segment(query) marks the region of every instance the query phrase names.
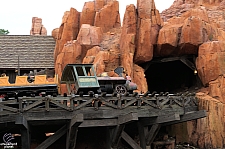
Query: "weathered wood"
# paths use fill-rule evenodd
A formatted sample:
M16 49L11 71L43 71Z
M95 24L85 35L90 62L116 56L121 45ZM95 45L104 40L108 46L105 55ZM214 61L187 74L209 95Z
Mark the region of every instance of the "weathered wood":
M123 125L117 125L115 129L114 127L114 131L112 139L112 146L113 148L117 148L120 140L121 139L121 135L125 127L124 123Z
M27 111L39 105L40 104L44 102L41 100L39 100L31 104L24 108L23 107L23 111Z
M145 131L146 127L147 129L149 128L145 126L145 128L141 122L138 122L137 125L138 125L138 129L139 135L140 145L142 149L146 149L146 141L145 137L146 137Z
M56 101L53 100L49 101L55 105L57 105L57 106L66 110L70 111L70 109L66 104L64 101L63 104L60 103Z
M92 103L93 99L89 99L89 100L75 107L74 110L77 110L91 103Z
M76 143L76 139L77 135L78 127L83 121L83 114L80 114L76 115L71 119L68 130L67 135L66 145L66 149L75 149Z
M29 130L28 123L25 117L23 116L17 116L15 122L16 125L20 125L26 129Z
M47 97L45 100L45 110L49 112L50 107L49 104L50 101Z
M118 118L118 122L119 126L120 124L124 124L132 121L138 120L138 114L136 113L130 113L128 114L119 116Z
M59 130L55 132L55 134L46 139L46 140L39 145L36 149L45 149L51 145L57 140L65 134L67 130L67 125L64 125L64 126L59 129Z
M172 113L168 112L169 113L162 115L157 116L159 117L153 117L142 119L142 123L144 126L157 124L169 122L174 121L180 120L180 115L176 113Z
M101 120L86 120L80 125L78 126L81 127L95 127L110 126L117 126L118 122L118 120L116 119L103 119Z
M123 131L121 135L122 138L134 149L144 149L142 148L130 137L127 133Z
M157 118L157 122L155 123L163 123L171 121L180 120L180 115L176 113L173 114L163 115L158 116Z
M21 135L21 141L22 149L30 149L30 133L28 129L20 129Z
M168 122L163 124L164 125L170 125L184 122L197 119L207 117L207 111L205 110L199 110L201 111L190 112L192 113L187 113L181 116L180 119L180 120Z
M107 127L107 133L106 137L107 135L106 142L106 149L112 149L112 141L113 129L109 127Z
M191 69L193 70L197 70L197 69L194 64L195 63L193 63L186 58L183 57L179 60L182 62Z
M127 108L129 106L133 104L138 100L136 99L132 99L132 100L128 102L124 105L123 104L123 108Z
M147 146L150 146L154 140L159 131L161 127L161 124L156 124L152 125L152 126L150 130L146 136L146 142Z
M18 112L18 109L16 108L14 108L0 104L0 108L4 110L7 110L13 112Z

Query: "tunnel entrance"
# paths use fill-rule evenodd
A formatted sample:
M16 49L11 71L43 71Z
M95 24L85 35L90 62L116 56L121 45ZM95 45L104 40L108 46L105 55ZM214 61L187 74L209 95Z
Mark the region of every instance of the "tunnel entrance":
M179 92L195 90L201 86L201 83L199 78L198 77L196 69L192 58L182 57L183 58L179 57L175 58L168 58L154 59L150 62L148 64L147 70L145 67L145 76L147 80L148 88L150 92L156 91L157 93L162 92L177 93Z

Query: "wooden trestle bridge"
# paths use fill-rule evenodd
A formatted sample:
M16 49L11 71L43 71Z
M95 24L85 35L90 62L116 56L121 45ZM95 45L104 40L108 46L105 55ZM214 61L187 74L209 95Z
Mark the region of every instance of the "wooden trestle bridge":
M135 93L131 95L109 94L93 95L77 95L65 97L61 96L54 97L50 96L42 97L22 97L17 99L7 100L8 101L2 100L0 103L0 131L3 131L7 127L12 126L17 128L21 135L21 143L22 149L30 149L31 142L29 137L32 133L32 126L37 126L44 127L47 125L52 125L56 124L62 127L57 130L49 137L39 145L36 149L46 149L64 135L66 135L65 149L75 149L79 128L94 127L108 127L113 128L108 133L107 144L106 149L116 149L121 139L127 142L133 149L149 149L161 126L164 126L201 118L206 117L207 113L205 110L198 110L198 101L194 94L186 92L182 94L171 94L165 93L157 94L151 93L139 94ZM138 145L133 139L124 129L127 123L137 122L137 126L139 134L140 143Z

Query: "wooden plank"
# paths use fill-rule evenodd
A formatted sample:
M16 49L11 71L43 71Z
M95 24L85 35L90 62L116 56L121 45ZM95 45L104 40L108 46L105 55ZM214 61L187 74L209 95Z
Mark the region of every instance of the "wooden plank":
M70 111L70 109L66 104L62 104L56 101L51 100L50 102L58 106L59 107L64 109Z
M177 120L180 120L180 115L176 113L173 114L163 115L158 116L156 122L157 123L163 123Z
M141 122L138 122L137 125L138 125L138 129L139 135L140 145L142 149L146 149L146 141L145 137L146 137L145 133L146 127L148 130L148 127L144 126L143 125Z
M76 115L72 118L70 122L70 126L68 127L74 127L75 125L75 127L79 125L84 121L83 114L78 114Z
M122 138L134 149L144 149L142 148L130 137L127 133L123 131L121 135Z
M177 113L168 113L168 114L157 116L159 117L155 117L142 119L142 123L144 126L158 124L169 122L174 121L180 120L180 115Z
M159 131L161 127L161 124L156 124L152 125L152 126L150 130L146 136L146 142L147 146L150 146L154 140Z
M59 129L59 130L55 132L55 134L51 136L41 143L36 149L45 149L49 147L51 145L57 140L64 135L67 131L67 125L64 125L64 126Z
M103 119L101 120L87 120L83 121L83 123L78 127L96 127L111 126L117 126L118 122L118 120L116 119Z
M188 121L202 118L207 117L207 111L205 110L202 110L198 111L187 113L181 116L180 119L180 120L168 122L163 124L164 125L170 125L184 122Z
M197 70L194 64L195 63L193 63L186 58L183 57L179 60L182 62L187 66L194 71Z
M77 134L78 130L78 126L83 122L83 114L78 114L76 115L71 119L68 130L66 144L66 149L75 149L76 143Z
M121 135L125 127L125 125L117 125L115 129L114 127L114 132L112 138L112 146L113 148L117 148L120 140L121 139Z
M30 149L30 133L28 129L22 129L20 130L21 134L21 141L22 149Z
M138 120L138 114L136 113L130 113L128 114L119 116L118 118L118 122L119 126L120 124L124 124L132 121Z
M1 109L13 112L18 112L18 109L16 108L14 108L0 104L0 107Z
M75 107L74 109L77 110L87 105L88 104L92 103L93 99L89 99L89 100Z
M16 125L22 125L25 129L29 130L27 121L25 117L23 116L17 116L15 122Z
M44 102L42 100L38 100L40 101L37 101L31 104L24 108L23 107L23 111L27 111L37 106L42 103Z

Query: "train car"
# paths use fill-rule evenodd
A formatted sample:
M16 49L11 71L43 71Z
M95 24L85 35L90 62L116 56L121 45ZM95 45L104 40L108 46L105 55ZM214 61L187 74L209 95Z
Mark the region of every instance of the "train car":
M44 96L48 95L57 96L58 94L58 79L57 75L50 81L48 80L46 75L35 75L33 79L32 79L28 76L16 76L16 79L14 84L8 82L9 78L8 76L0 77L0 98L8 99L11 98L27 96L33 96L31 97L38 96Z
M64 68L61 79L61 84L67 84L68 93L71 95L72 94L82 95L87 94L87 95L91 93L94 94L98 94L105 93L110 94L114 93L121 94L133 93L133 90L137 90L137 85L131 81L129 76L124 77L121 75L123 72L123 67L119 67L114 71L120 76L116 77L111 77L104 75L97 77L94 69L93 64L69 64ZM47 76L45 75L36 75L32 78L29 76L16 76L16 80L14 84L8 82L9 78L8 76L0 77L0 98L6 99L21 97L26 96L30 97L41 96L48 96L46 95L57 96L59 93L59 84L57 74L52 81L48 81Z
M119 76L120 77L115 77L103 76L97 77L94 69L93 64L69 64L64 68L61 79L61 84L67 84L67 87L69 94L89 94L91 90L93 93L98 94L104 92L109 94L116 93L123 94L132 93L134 89L135 90L137 89L137 85L135 83L131 82L131 80L129 76L124 77L121 75L123 72L123 67L119 67L115 69L115 74L116 72Z

